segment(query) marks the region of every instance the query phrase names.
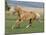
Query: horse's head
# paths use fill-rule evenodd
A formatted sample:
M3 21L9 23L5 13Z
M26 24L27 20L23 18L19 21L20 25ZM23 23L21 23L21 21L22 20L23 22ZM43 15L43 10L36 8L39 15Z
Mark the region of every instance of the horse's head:
M18 14L19 16L21 12L22 12L20 7L15 6L17 7L15 7L15 12L13 12L14 15Z
M21 13L22 11L21 12L21 7L17 6L15 7L10 7L9 12L13 14L11 15L16 15Z

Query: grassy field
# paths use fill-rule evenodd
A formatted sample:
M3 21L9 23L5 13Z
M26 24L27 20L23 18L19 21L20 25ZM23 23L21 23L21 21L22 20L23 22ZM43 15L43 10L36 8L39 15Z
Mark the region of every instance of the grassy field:
M43 17L39 20L42 22L36 21L33 22L31 27L27 28L25 27L29 24L28 23L27 21L22 22L20 28L16 28L16 26L12 31L12 26L14 26L16 24L17 16L11 15L8 16L7 14L6 14L5 18L6 16L5 21L5 29L6 27L5 32L8 33L26 33L39 32L44 32L44 24Z

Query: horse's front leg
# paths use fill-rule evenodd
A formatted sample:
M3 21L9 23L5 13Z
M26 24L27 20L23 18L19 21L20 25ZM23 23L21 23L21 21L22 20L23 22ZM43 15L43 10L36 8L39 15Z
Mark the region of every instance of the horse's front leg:
M17 19L16 22L12 27L13 30L15 28L13 27L19 28L20 27L21 19Z
M20 20L17 20L16 23L16 28L19 28L20 26Z
M19 19L16 21L16 28L20 28L20 25L23 20Z

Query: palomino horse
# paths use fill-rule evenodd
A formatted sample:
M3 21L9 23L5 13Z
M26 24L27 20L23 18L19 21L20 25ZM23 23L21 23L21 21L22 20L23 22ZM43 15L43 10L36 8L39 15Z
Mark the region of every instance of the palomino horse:
M29 25L26 26L26 28L30 27L32 24L33 19L34 20L38 20L40 17L41 16L37 13L33 12L32 11L28 12L25 10L24 10L20 7L16 7L14 14L17 13L18 15L18 19L16 21L16 26L17 28L20 27L20 23L27 20L29 21Z

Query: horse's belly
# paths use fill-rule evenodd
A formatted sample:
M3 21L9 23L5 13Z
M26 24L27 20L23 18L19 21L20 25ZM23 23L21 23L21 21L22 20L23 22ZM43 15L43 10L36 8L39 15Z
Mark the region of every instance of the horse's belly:
M33 17L29 14L22 14L21 17L22 20L28 20L32 18Z

